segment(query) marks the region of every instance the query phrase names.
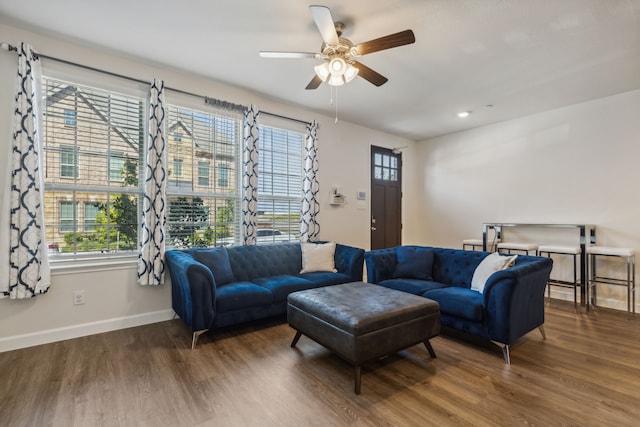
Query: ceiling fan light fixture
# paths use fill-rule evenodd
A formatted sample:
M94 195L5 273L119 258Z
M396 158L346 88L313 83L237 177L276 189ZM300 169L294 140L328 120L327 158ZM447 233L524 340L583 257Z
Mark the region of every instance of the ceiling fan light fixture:
M329 68L332 75L333 76L340 76L344 75L347 69L347 64L346 62L343 58L337 57L330 59L329 66Z
M329 85L334 86L340 86L350 82L358 75L359 69L348 63L342 58L337 57L314 67L314 70L317 76L324 82L328 82Z
M358 74L359 73L359 69L355 67L351 64L347 64L347 70L345 71L344 78L346 83L348 83L354 79Z
M323 81L321 82L325 82L330 75L329 64L328 62L323 62L323 63L314 67L315 74Z
M344 84L345 82L344 77L341 75L334 75L332 74L328 81L328 84L332 86L340 86Z

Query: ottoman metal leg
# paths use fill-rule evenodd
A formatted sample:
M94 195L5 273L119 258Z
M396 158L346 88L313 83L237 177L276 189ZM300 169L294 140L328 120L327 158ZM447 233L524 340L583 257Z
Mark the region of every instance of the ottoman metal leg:
M302 334L300 331L297 331L295 336L292 341L290 346L293 347L295 347Z

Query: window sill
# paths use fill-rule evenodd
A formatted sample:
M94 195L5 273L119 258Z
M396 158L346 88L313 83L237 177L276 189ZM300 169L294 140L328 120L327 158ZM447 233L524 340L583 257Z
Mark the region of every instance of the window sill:
M73 274L89 272L93 272L137 268L138 255L130 255L121 257L105 258L83 258L61 259L50 260L51 275Z

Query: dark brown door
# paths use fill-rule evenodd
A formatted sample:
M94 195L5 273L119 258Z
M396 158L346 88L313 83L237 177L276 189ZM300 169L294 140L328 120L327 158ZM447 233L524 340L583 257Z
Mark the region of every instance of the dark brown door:
M401 245L401 200L402 196L401 183L402 157L400 152L395 154L392 150L380 147L371 146L371 249L381 249Z

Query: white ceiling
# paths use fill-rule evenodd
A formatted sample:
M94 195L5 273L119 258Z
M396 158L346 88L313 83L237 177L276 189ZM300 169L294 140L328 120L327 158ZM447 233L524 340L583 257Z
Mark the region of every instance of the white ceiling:
M38 31L171 66L260 93L331 116L330 89L326 84L311 92L304 89L313 76L315 60L265 59L258 56L260 50L319 52L322 41L308 8L311 3L329 6L335 20L347 23L344 36L357 43L412 28L417 43L361 57L361 62L389 78L389 82L379 88L360 78L338 89L340 119L418 140L640 88L640 0L327 0L315 2L296 0L107 0L0 0L0 16L4 21ZM468 119L458 119L457 111L473 110Z

